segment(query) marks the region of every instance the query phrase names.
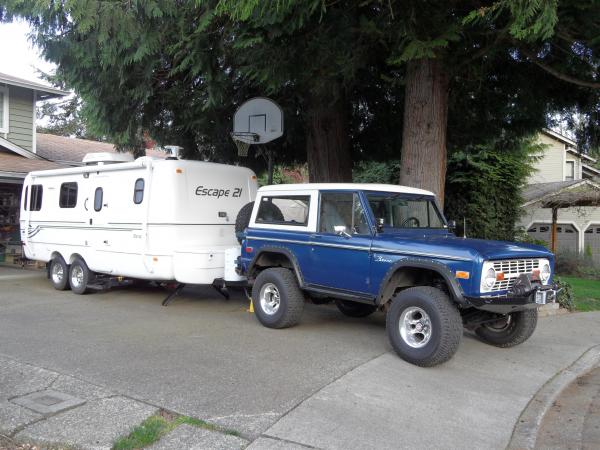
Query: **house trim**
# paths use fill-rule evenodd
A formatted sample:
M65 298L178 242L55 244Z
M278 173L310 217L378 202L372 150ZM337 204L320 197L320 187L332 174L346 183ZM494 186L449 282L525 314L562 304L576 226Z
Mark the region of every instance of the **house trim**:
M19 146L4 138L0 137L0 146L4 147L9 150L20 155L29 159L47 160L34 153Z
M556 195L564 190L568 190L576 188L584 184L589 185L595 188L600 189L600 185L588 179L582 179L580 180L574 180L578 182L542 196L528 201L521 206L525 207L539 202L549 197Z
M37 148L36 127L36 109L37 95L37 91L35 90L33 91L32 118L32 151L33 153L37 153Z
M7 134L9 133L10 126L9 125L9 106L10 108L9 99L9 90L7 86L0 86L0 93L3 93L3 116L2 127L0 127L0 133Z

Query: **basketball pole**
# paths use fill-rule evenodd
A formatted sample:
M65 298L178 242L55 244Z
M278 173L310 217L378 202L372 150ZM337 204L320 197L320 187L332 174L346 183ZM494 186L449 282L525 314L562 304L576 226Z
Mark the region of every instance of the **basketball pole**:
M268 185L272 185L273 183L273 151L268 149L267 153L268 165Z

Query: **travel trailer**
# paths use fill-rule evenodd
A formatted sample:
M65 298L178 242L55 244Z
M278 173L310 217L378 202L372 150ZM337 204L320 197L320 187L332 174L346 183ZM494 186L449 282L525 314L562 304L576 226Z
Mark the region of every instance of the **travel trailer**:
M247 168L204 162L172 159L156 160L146 157L124 162L122 155L90 154L83 159L86 166L72 168L32 172L25 178L21 206L20 227L25 257L48 263L49 278L56 289L71 289L76 293L83 293L90 285L109 278L122 277L160 281L173 281L183 284L209 284L225 276L225 255L240 255L234 228L237 214L244 205L254 200L257 189L256 175ZM233 270L229 270L233 278L237 276Z

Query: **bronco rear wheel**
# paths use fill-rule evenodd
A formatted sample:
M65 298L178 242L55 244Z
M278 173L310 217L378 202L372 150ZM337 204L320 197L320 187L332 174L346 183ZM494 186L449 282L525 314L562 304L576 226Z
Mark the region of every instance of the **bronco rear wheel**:
M533 333L537 325L538 315L538 310L536 308L512 313L498 319L497 321L484 324L474 331L482 341L495 346L505 348L512 347L522 343L528 339Z
M261 272L256 279L252 289L252 298L255 314L258 320L265 326L271 328L285 328L294 326L299 322L304 306L304 297L296 279L295 275L291 270L284 268L269 268Z
M455 354L459 346L463 332L462 320L459 312L446 293L433 287L423 286L406 289L395 295L386 317L386 328L391 345L401 358L415 365L426 367L434 366L447 361Z

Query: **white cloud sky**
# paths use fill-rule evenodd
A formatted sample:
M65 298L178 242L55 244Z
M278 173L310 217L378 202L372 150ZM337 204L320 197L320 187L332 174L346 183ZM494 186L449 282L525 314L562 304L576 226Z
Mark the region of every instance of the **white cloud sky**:
M36 72L36 68L46 73L54 71L55 65L46 61L41 57L39 52L29 41L27 36L30 31L29 25L25 22L21 21L0 24L0 56L0 72L33 81L40 81Z

